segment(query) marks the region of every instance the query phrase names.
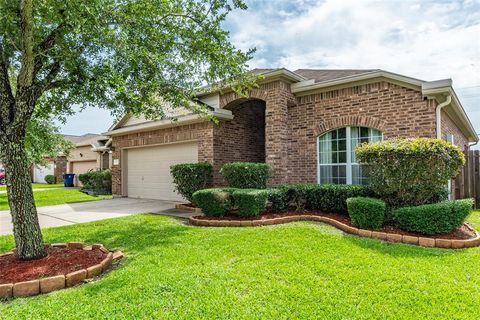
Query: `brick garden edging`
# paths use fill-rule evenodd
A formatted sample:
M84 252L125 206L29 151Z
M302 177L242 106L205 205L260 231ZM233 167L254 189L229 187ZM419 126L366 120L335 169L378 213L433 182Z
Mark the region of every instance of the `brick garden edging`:
M85 269L78 270L64 275L58 275L40 279L6 284L0 284L0 298L22 297L31 296L43 293L47 293L75 286L83 282L84 280L93 278L100 275L108 269L113 261L122 259L124 256L122 252L117 250L117 251L112 252L108 250L101 244L95 244L91 246L87 246L82 243L76 242L72 242L68 243L62 243L52 244L53 247L60 247L86 250L99 249L108 255L98 264ZM0 256L10 255L14 254L14 250L10 252L2 254Z
M274 225L297 221L315 221L327 223L349 234L355 235L368 238L374 238L390 242L403 243L427 247L433 247L457 249L475 247L480 246L480 234L467 224L464 225L470 230L475 233L475 237L470 239L460 240L421 237L391 233L361 229L345 224L337 220L328 217L316 215L310 215L307 214L303 215L288 216L268 219L256 220L211 220L201 219L194 217L189 218L191 224L197 226L222 227L245 227L269 225Z

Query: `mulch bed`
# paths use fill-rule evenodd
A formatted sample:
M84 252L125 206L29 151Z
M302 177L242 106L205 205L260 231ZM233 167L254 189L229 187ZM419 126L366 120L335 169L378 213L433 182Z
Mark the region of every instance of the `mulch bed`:
M241 221L256 220L265 220L290 216L299 216L307 214L310 215L317 215L331 218L353 227L349 216L335 213L326 213L318 211L308 211L300 213L298 212L275 213L267 212L262 213L259 217L251 218L244 218L237 215L234 210L224 217L218 217L196 216L195 219L212 220ZM475 238L475 233L464 225L452 233L446 234L440 234L431 236L413 232L406 231L390 225L385 225L380 229L375 231L420 237L453 240L463 240Z
M10 255L0 256L0 284L13 283L24 281L33 280L53 276L66 274L93 266L102 262L102 260L108 255L99 249L88 250L59 247L52 247L50 246L46 248L48 255L42 259L27 261L18 260L14 254Z

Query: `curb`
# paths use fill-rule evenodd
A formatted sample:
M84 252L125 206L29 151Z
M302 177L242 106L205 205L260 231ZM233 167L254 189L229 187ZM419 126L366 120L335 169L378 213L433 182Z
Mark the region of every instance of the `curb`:
M210 227L236 227L259 226L282 224L297 221L314 221L327 223L346 233L362 237L378 239L389 242L410 244L425 247L431 247L456 249L476 247L480 246L480 234L466 223L464 225L470 230L475 233L475 237L470 239L460 240L456 240L436 238L431 238L398 234L379 231L375 231L353 227L331 218L322 216L303 214L305 215L288 216L269 219L247 220L211 220L199 219L195 217L190 217L189 220L192 225Z
M24 297L31 296L43 293L47 293L78 285L82 283L87 279L93 278L105 272L110 266L112 262L122 259L125 255L120 251L109 252L102 244L95 244L91 246L87 246L82 243L76 242L72 242L68 243L62 243L52 244L53 247L58 247L88 250L99 249L103 252L107 251L107 256L98 264L87 268L78 270L64 275L58 275L40 279L4 284L0 284L0 298ZM1 256L13 254L13 251L11 251L0 255Z
M201 214L203 213L201 209L201 208L194 207L188 206L184 204L177 204L179 203L175 204L175 208L178 209L187 211L195 213Z

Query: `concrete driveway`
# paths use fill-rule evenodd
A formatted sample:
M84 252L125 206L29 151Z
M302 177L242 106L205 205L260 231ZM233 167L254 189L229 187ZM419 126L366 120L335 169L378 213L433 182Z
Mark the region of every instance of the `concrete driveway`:
M159 213L167 215L185 218L193 214L191 213L174 209L176 203L167 201L142 199L122 198L113 199L51 206L37 208L41 228L62 226L93 221L126 216L138 213ZM13 228L11 222L11 216L9 211L0 211L0 235L13 233Z

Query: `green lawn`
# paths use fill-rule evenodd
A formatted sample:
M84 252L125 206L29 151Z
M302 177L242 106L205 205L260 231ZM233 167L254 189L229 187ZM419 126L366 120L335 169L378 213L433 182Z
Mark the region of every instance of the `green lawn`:
M331 226L310 222L300 222L275 226L248 228L204 228L188 226L172 218L150 215L138 215L129 217L45 230L46 242L81 241L89 243L102 242L110 248L122 249L128 257L118 268L101 279L82 286L31 298L17 299L0 305L0 318L13 319L261 319L476 319L480 313L480 248L457 250L430 249L400 244L389 244L381 241L345 235ZM0 240L0 253L13 247L12 236L2 236ZM478 228L480 212L476 212L470 219Z
M75 202L79 202L99 200L104 199L111 198L111 196L97 196L99 197L90 196L81 192L77 189L58 189L54 190L37 191L34 193L35 200L38 207L43 206L55 205L68 203ZM0 194L0 210L8 210L9 206L8 205L7 194Z
M60 188L64 187L64 184L47 184L33 183L32 185L33 189L50 188ZM5 190L6 190L6 186L2 185L0 185L0 191Z

